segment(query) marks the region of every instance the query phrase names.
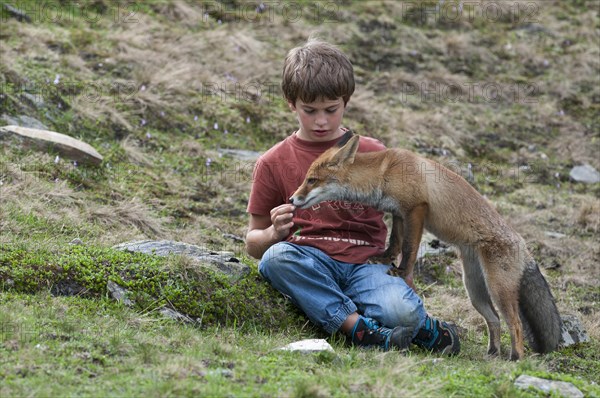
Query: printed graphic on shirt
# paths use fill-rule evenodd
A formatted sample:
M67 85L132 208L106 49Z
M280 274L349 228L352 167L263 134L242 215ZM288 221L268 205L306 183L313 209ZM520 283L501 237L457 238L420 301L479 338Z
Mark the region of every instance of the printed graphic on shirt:
M350 227L351 223L347 223L347 229L340 229L341 224L351 215L351 219L359 219L363 216L368 217L366 213L367 209L363 204L345 201L328 201L313 205L310 210L302 209L298 209L295 219L298 228L292 235L290 241L298 243L302 242L313 241L344 242L352 245L365 246L372 246L374 243L357 237L364 235L363 231L353 230ZM320 226L316 230L314 226Z

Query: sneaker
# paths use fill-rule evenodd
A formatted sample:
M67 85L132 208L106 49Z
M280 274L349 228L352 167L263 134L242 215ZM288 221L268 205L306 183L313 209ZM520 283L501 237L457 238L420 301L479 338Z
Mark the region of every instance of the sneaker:
M354 326L350 336L353 344L358 346L367 347L377 347L387 352L392 347L403 349L407 348L408 344L401 343L404 339L400 338L403 334L401 328L399 327L392 329L382 326L376 321L370 318L365 317L361 315Z
M426 349L446 355L454 355L459 353L460 349L460 342L456 331L454 327L445 322L438 320L427 315L425 323L412 341L417 345Z

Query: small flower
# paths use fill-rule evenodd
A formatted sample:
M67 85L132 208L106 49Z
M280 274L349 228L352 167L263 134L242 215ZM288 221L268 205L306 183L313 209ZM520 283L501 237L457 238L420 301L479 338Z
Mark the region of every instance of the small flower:
M78 165L77 161L73 161L73 166L75 167L79 166Z
M57 164L59 163L60 159L60 158L58 154L55 158L54 163Z
M246 123L250 123L251 121L250 117L248 116L246 119Z
M165 112L163 111L161 111L160 114L161 117L164 117L165 116Z
M223 132L223 134L228 134L228 130L226 128Z
M152 137L151 133L149 131L148 133L147 131L146 136L147 139L151 139Z
M146 125L146 120L145 119L141 119L140 125L142 126Z
M144 85L143 85L140 87L140 91L145 91L146 90L146 86Z
M207 158L205 163L206 167L210 167L210 166L212 162L211 158Z
M544 59L543 61L543 65L544 67L548 67L550 63L547 59Z
M61 78L60 74L57 74L55 78L53 83L56 85L60 83L60 78Z
M198 120L198 116L196 114L194 117L194 121L197 121Z
M564 116L565 114L564 110L561 109L558 113L559 116Z
M219 128L219 126L217 122L215 122L213 128L214 126L214 130L218 130Z

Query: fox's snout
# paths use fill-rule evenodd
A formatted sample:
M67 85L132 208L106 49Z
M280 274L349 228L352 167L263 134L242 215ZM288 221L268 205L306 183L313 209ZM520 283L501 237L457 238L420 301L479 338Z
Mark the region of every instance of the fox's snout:
M294 195L289 198L290 205L291 204L298 207L304 202L304 201L302 197L299 197L295 195Z

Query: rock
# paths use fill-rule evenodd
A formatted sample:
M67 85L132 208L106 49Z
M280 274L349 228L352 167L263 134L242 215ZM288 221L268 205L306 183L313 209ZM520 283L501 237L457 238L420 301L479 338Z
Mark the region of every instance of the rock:
M297 341L289 344L283 347L279 348L280 350L291 351L297 351L303 353L312 353L324 351L334 352L332 347L326 340L322 339L304 339L306 340Z
M566 236L566 235L561 233L549 231L545 231L545 235L548 237L552 238L557 239L565 238Z
M574 315L565 314L561 316L562 322L561 341L560 346L565 347L579 343L591 341L582 325L578 317Z
M221 235L223 236L222 237L230 239L236 242L242 243L246 241L245 240L244 238L234 234L225 233Z
M130 292L116 283L112 281L108 281L107 285L107 289L113 298L118 301L129 307L133 307L134 302L128 298ZM163 306L158 310L160 314L167 318L186 323L196 323L195 320L169 307Z
M68 243L71 245L83 245L83 241L82 240L78 238L74 238L73 240Z
M33 107L39 110L46 107L46 104L41 94L34 94L25 92L21 94L21 99L22 99L26 102L27 102Z
M128 297L129 291L121 286L114 282L109 280L107 284L107 289L113 298L129 307L133 306L135 304Z
M223 155L228 155L237 159L238 159L250 162L255 162L261 154L260 152L252 151L248 150L232 149L219 149L219 153Z
M53 284L50 290L50 293L55 296L76 296L81 294L85 292L86 290L81 284L71 279L63 279Z
M594 168L588 164L584 164L586 165L576 166L570 171L569 175L572 180L576 182L586 183L591 184L600 182L600 173Z
M584 397L583 393L572 384L568 382L549 380L527 375L520 375L515 381L514 385L519 388L523 389L527 389L531 387L542 391L546 394L548 394L552 391L564 397L571 397L573 398Z
M235 279L239 278L250 272L250 268L242 263L235 257L233 252L221 251L211 251L202 247L185 243L165 240L161 241L144 240L119 244L113 247L118 250L126 250L132 252L139 252L147 254L152 254L160 256L166 256L175 254L187 256L198 261L212 269L213 271L225 274Z
M442 255L453 252L453 249L443 242L439 241L436 237L428 232L425 232L423 235L420 246L419 245L417 256L417 261L427 255Z
M30 23L32 22L31 17L30 17L23 11L9 4L3 3L2 5L4 10L12 17L16 18L19 22L23 22L24 21ZM5 22L4 19L3 22Z
M196 323L196 321L189 317L175 310L168 307L163 307L159 309L159 311L163 316L174 320L192 324L192 323Z
M51 131L45 130L22 127L13 125L0 127L0 141L11 141L17 145L26 148L34 148L40 150L47 151L51 149L57 151L61 156L83 163L98 165L102 162L103 158L93 147L86 143L66 135Z
M15 117L6 114L2 114L1 120L5 121L8 125L15 125L23 127L45 130L49 129L44 124L35 118L24 115L19 115Z

